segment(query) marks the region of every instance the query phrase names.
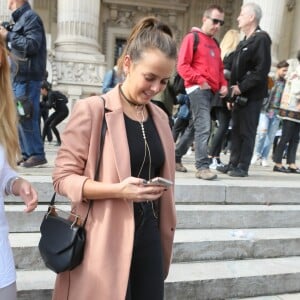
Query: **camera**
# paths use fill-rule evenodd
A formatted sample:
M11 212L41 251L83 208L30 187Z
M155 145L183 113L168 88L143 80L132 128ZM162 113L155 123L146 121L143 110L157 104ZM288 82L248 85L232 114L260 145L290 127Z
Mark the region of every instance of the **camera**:
M238 104L240 106L245 106L247 104L248 100L248 98L243 96L237 96L235 99L234 103Z
M233 95L232 86L229 89L229 90L228 94L226 98L228 102L236 104L240 106L245 106L247 104L248 100L248 98L240 95Z
M7 30L8 31L12 31L14 24L12 24L6 21L5 21L1 23L1 26Z

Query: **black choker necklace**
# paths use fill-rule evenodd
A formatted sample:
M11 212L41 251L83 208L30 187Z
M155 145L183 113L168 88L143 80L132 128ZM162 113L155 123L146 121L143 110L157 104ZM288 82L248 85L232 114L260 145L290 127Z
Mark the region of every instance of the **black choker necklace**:
M123 98L132 106L139 107L144 106L144 104L140 104L136 103L131 100L127 98L122 90L121 86L120 84L119 89L120 93Z

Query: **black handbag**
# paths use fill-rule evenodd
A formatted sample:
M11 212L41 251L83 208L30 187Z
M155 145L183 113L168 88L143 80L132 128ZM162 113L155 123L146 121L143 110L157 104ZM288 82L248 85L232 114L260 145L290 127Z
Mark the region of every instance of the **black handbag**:
M55 205L55 199L56 193L54 193L48 208L48 210L44 217L40 227L41 237L38 245L41 256L46 266L54 272L59 273L73 269L81 263L84 255L84 250L86 237L85 226L93 201L90 200L88 210L85 219L82 221L78 215L71 213L68 218L64 218L58 215ZM97 161L97 165L95 175L95 180L97 179L99 172L99 168L103 147L105 134L107 125L106 124L105 116L104 114L100 142L100 149Z
M84 249L86 237L85 228L85 223L88 215L81 226L79 216L71 213L69 218L66 219L58 215L57 210L54 205L56 192L54 193L47 212L44 217L40 227L41 237L39 244L39 251L44 262L47 267L57 273L63 272L67 270L71 270L80 264L83 258Z

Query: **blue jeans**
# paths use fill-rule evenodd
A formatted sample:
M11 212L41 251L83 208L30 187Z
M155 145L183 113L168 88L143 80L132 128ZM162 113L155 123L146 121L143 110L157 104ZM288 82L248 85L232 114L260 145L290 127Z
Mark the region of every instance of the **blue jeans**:
M195 146L195 167L199 170L208 169L210 162L208 156L208 140L210 135L211 127L211 116L210 116L212 97L213 99L213 94L211 90L202 90L198 88L189 94L190 102L190 107L192 114L194 130L195 130L194 138Z
M274 139L277 131L279 127L280 120L277 115L270 116L269 114L265 112L261 112L260 114L259 123L257 130L255 154L263 159L267 159Z
M20 122L18 127L21 150L23 157L27 159L32 156L36 157L38 159L44 159L45 155L43 143L41 137L39 122L40 114L40 93L41 81L31 81L27 82L13 82L13 90L16 98L17 97L26 95L26 88L27 84L29 85L28 90L28 95L33 104L33 115L32 119Z

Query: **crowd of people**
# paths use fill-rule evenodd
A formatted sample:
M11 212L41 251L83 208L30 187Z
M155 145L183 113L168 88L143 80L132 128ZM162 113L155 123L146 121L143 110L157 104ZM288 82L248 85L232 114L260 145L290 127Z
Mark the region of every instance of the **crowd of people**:
M267 32L263 31L259 26L262 15L261 7L254 3L247 3L242 6L238 21L239 31L231 29L226 32L219 46L215 41L214 36L224 22L224 12L220 6L212 5L204 12L202 25L200 29L193 27L191 32L198 32L199 40L206 41L193 52L193 35L189 32L183 39L179 52L177 68L185 83L186 97L189 101L190 116L184 121L180 119L174 122L186 125L178 141L178 134L175 140L176 172L187 172L187 168L182 163L182 158L187 152L193 141L195 146L195 157L196 177L208 180L215 179L218 175L212 171L215 169L232 177L247 177L250 166L259 162L264 166L269 166L268 159L270 148L274 145L272 158L274 162L273 171L299 174L300 170L296 163L296 155L299 142L299 126L300 122L299 101L300 97L299 80L299 61L293 71L289 69L289 63L285 60L278 62L274 80L270 77L271 65L271 40ZM230 155L228 164L224 165L220 157L221 152L229 142L227 137L230 130ZM280 127L282 132L279 143L274 144L275 136ZM281 164L286 152L287 168ZM289 94L286 90L286 86L291 86ZM182 99L182 95L177 95L178 99ZM283 104L282 98L286 99Z
M267 32L260 28L262 13L260 6L249 2L243 5L237 19L239 31L230 29L219 44L215 37L224 22L225 12L219 5L211 5L204 11L201 28L195 27L183 38L178 54L176 41L169 26L155 17L145 17L134 26L116 66L105 75L103 96L92 96L76 103L61 137L57 125L69 116L68 98L59 91L54 91L46 76L46 41L43 23L26 0L9 0L9 7L15 25L9 28L0 27L0 84L2 104L0 110L0 177L2 189L0 197L0 259L5 262L0 271L0 299L16 300L16 288L12 254L8 240L8 229L3 202L5 194L19 195L26 205L25 212L33 211L37 205L37 192L27 180L17 176L16 164L30 169L47 163L44 145L46 137L50 143L55 135L58 149L53 176L54 187L57 192L70 198L72 207L78 213L84 215L91 200L90 217L86 224L87 239L83 262L73 270L57 275L53 296L53 300L74 299L119 299L163 299L165 279L170 267L176 219L173 186L151 185L151 178L162 177L174 183L175 171L188 172L182 162L182 158L193 144L195 156L195 178L210 180L218 178L215 170L234 177L247 177L250 165L259 162L265 167L277 131L281 125L282 135L273 152L274 172L300 174L296 161L300 127L300 50L293 68L286 60L278 62L274 82L270 86L271 40ZM28 118L17 116L14 100L26 96L31 102L32 113L28 114ZM230 127L230 156L228 164L223 164L220 156ZM95 174L101 128L105 122L107 129L104 138L99 168L99 174ZM184 80L185 90L181 95L174 93L174 68ZM287 158L287 168L281 163L285 150ZM179 106L174 122L174 104ZM197 35L197 46L195 50L195 35ZM41 117L44 122L41 131Z

